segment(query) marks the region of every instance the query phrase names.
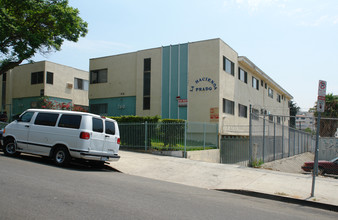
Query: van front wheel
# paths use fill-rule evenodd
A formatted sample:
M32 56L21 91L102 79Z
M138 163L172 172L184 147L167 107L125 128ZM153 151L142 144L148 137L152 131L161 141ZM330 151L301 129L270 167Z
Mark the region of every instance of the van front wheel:
M16 151L16 144L13 139L11 139L4 141L4 143L3 150L5 155L8 156L19 156L20 154L20 152Z
M54 152L53 156L54 162L57 166L63 167L68 165L70 161L71 157L69 153L67 148L63 147L57 147Z

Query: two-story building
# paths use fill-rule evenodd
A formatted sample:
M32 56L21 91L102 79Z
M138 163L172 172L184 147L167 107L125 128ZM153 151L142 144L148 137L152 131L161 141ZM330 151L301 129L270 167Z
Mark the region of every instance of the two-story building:
M88 100L89 72L85 71L47 61L42 61L29 64L19 65L1 76L0 83L0 90L2 93L0 98L1 102L1 112L6 111L9 118L14 115L20 114L25 110L29 108L36 108L41 100L41 97L48 97L50 101L57 103L67 103L73 106L80 106L87 109L89 104Z
M90 67L89 101L91 112L113 116L128 115L151 116L158 115L163 118L180 119L197 122L213 122L219 124L219 132L223 135L247 135L249 131L232 131L231 126L249 126L249 110L251 105L254 112L267 114L289 116L289 110L288 103L293 97L245 56L238 56L237 52L220 39L212 39L203 41L172 45L138 51L130 53L91 59Z

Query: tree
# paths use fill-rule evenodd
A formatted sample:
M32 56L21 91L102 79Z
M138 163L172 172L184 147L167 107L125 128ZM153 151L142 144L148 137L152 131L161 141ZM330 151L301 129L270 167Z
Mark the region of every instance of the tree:
M68 0L0 0L0 75L21 64L24 60L28 60L38 52L45 54L54 51L59 51L65 39L76 43L80 37L84 37L87 33L87 28L88 24L79 17L79 10L75 8L68 6Z
M300 107L298 107L296 103L291 100L289 103L290 115L291 119L290 117L290 127L291 127L295 128L296 126L296 116L300 109Z
M319 135L322 137L334 137L336 131L338 126L338 96L331 93L332 94L327 94L325 97L325 106L324 111L321 115L320 126L320 130ZM318 116L317 108L317 104L316 103L315 110L316 108L315 116Z

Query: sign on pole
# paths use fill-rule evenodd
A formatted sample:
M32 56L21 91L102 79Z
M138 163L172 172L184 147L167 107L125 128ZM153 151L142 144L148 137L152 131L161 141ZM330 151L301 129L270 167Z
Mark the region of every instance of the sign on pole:
M317 112L324 112L325 106L326 87L327 84L326 81L324 81L320 80L319 82L318 91L317 108Z
M317 122L316 141L315 151L314 166L313 173L312 184L311 197L314 197L315 181L316 176L318 173L318 161L319 141L319 135L320 125L321 113L324 112L325 106L326 86L327 85L326 81L319 80L318 92L317 107L318 117Z

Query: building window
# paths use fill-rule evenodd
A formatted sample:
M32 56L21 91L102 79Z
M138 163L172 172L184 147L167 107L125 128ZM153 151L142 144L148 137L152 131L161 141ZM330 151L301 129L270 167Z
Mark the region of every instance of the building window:
M280 104L281 100L281 95L277 94L277 102L279 102Z
M268 90L268 96L272 98L273 98L273 91L270 87Z
M104 104L94 104L90 105L91 112L95 114L102 115L107 115L108 105L107 103L102 103Z
M247 83L247 72L243 70L240 68L238 68L239 74L238 75L238 79L246 83Z
M223 57L223 70L228 73L234 76L235 70L234 63L228 59L224 56Z
M258 109L252 108L252 119L255 120L259 120L259 115L260 111Z
M151 81L151 58L146 58L148 59L144 59L144 72L143 89L143 110L149 110L150 108L150 99Z
M226 99L223 99L223 113L225 113L229 114L234 115L234 102Z
M100 70L95 70L90 72L90 83L93 84L102 83L106 83L107 81L107 69L102 69Z
M280 124L281 124L281 117L279 116L275 117L277 118L277 123Z
M49 84L53 84L53 73L51 72L47 72L46 77L46 83Z
M252 87L258 90L259 90L259 80L254 77L252 77Z
M247 106L246 106L239 104L238 105L238 116L241 117L247 118Z
M74 78L74 88L76 89L88 91L89 84L88 80L81 79L77 78Z
M34 84L40 84L44 82L44 72L42 71L40 72L35 72L31 73L31 82L32 86Z

